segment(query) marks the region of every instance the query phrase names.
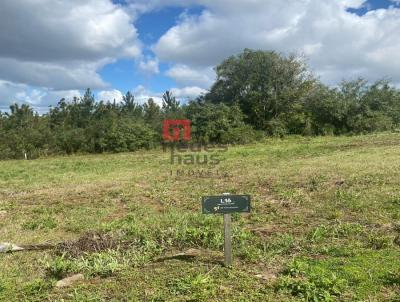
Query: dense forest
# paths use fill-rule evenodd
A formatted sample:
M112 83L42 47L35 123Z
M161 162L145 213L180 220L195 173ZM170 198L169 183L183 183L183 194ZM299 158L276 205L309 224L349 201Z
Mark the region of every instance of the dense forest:
M80 152L91 153L131 151L158 146L162 141L161 131L163 119L190 119L192 123L192 140L202 143L247 143L266 136L305 135L334 135L367 133L380 131L397 130L400 126L400 91L386 79L370 83L363 79L344 81L333 87L325 86L310 72L303 58L295 56L285 56L276 52L256 51L246 49L239 55L230 57L215 68L217 77L208 93L186 103L182 104L168 91L163 95L163 104L159 107L151 97L145 104L139 104L131 93L127 92L120 104L113 101L96 101L91 91L87 89L83 97L67 102L63 98L44 115L37 114L27 105L12 104L9 112L0 112L0 159L23 158L35 158L52 154L70 154Z

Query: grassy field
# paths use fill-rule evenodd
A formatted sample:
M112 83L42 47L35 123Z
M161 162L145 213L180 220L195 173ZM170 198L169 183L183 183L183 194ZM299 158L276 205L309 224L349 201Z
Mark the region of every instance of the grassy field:
M292 137L283 140L273 139L252 145L232 147L221 155L223 159L206 178L196 170L206 170L206 166L196 165L194 174L176 175L176 169L189 169L170 164L170 154L159 150L133 153L58 157L28 161L0 161L0 241L21 244L51 243L57 245L55 249L0 254L0 301L400 301L400 134L380 134L367 136L310 138ZM224 193L251 194L253 198L253 213L233 216L234 234L234 268L228 269L221 266L223 239L221 216L201 215L200 196ZM86 278L66 288L54 287L57 280L75 273L82 273Z

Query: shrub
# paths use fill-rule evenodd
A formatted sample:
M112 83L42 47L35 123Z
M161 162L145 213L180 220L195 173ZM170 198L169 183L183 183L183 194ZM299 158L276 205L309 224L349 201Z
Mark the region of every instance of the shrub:
M186 108L187 117L192 121L192 138L198 142L205 143L222 143L226 144L245 143L253 141L259 137L252 127L244 123L244 119L245 117L241 110L236 106L229 107L223 104L211 104L207 103L191 102Z

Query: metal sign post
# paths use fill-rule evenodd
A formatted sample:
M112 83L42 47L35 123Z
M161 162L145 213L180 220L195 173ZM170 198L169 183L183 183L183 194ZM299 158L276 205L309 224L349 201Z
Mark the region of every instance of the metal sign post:
M232 242L231 219L231 213L238 212L250 212L251 207L250 204L250 195L230 195L230 193L223 193L223 196L206 196L202 198L202 210L203 214L216 214L220 213L223 214L224 220L224 264L227 268L232 266Z
M231 214L224 214L224 263L225 267L229 267L232 266L232 243L231 222Z

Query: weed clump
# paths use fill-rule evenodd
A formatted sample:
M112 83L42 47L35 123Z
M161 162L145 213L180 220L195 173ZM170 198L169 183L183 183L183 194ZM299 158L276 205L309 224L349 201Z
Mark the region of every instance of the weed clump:
M328 302L333 301L342 294L346 286L346 281L337 277L334 273L327 275L311 271L307 263L299 260L293 260L283 272L284 276L279 279L276 285L276 289L279 291L284 291L289 293L292 295L311 302Z

